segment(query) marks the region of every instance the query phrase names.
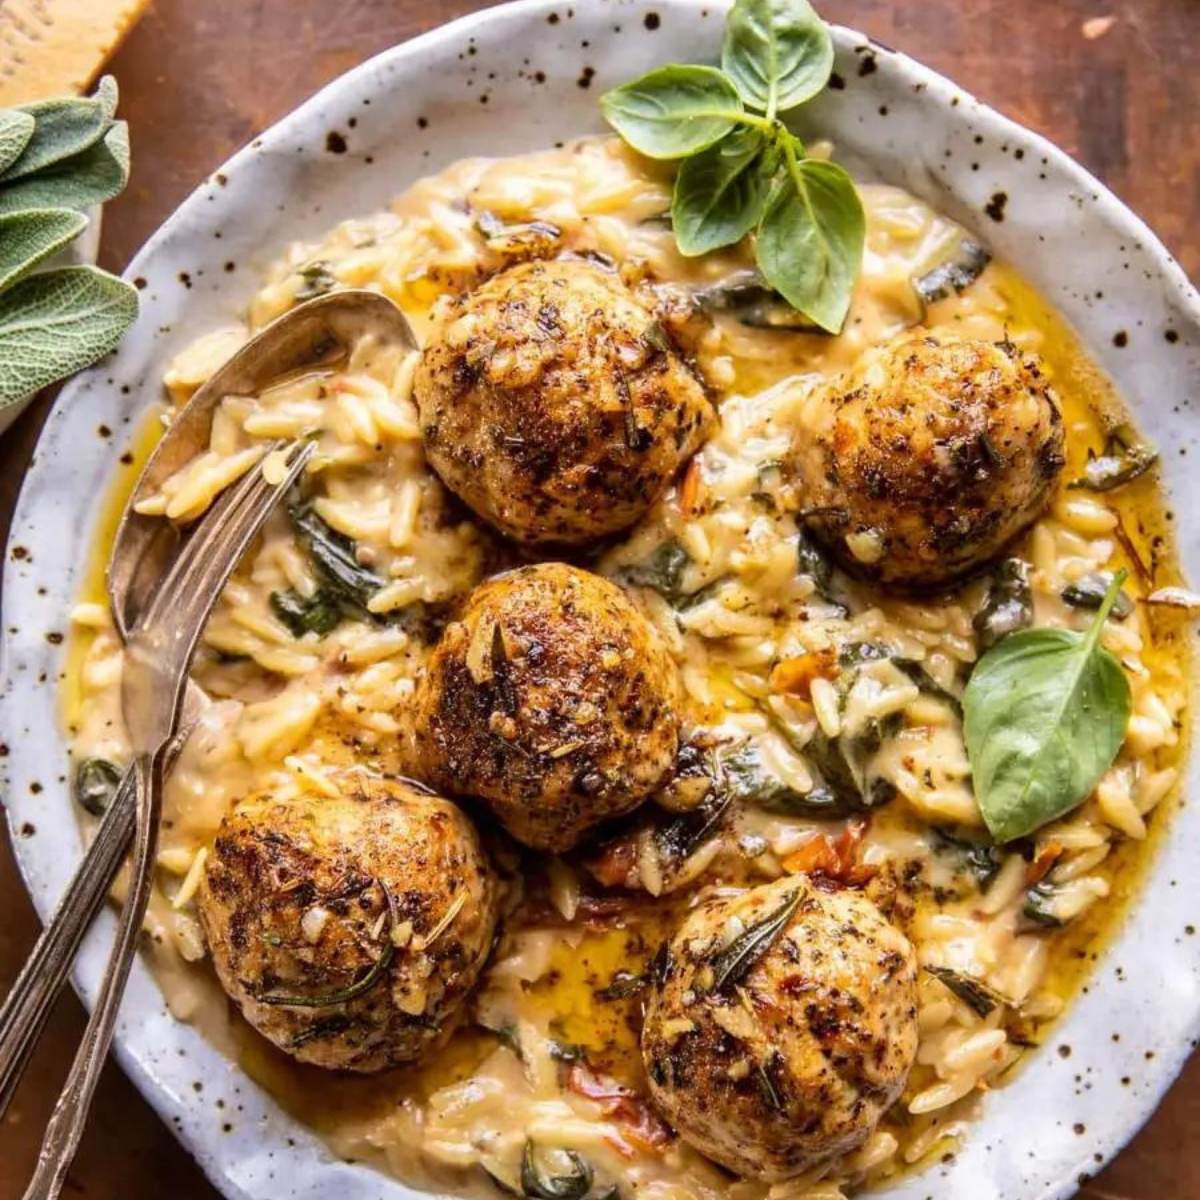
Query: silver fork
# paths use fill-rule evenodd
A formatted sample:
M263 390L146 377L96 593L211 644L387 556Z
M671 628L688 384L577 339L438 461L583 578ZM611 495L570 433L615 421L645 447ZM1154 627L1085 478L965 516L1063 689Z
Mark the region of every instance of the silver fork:
M168 572L128 641L122 684L122 707L134 755L137 796L131 881L100 992L66 1082L48 1124L35 1172L24 1200L56 1200L77 1149L101 1069L106 1058L152 886L166 759L177 729L190 663L205 623L226 580L279 499L297 479L315 448L309 443L289 446L284 478L271 485L256 467L213 504Z

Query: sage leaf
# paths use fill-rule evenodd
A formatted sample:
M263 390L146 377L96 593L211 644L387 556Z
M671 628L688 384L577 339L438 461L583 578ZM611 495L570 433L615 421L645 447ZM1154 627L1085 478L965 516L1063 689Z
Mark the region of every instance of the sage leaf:
M112 350L138 314L138 297L134 287L90 265L57 268L30 276L0 294L0 407L27 397L53 382L91 364Z
M7 170L18 158L25 149L34 132L36 122L33 116L18 109L0 109L0 174Z
M299 638L312 631L322 638L340 623L341 612L337 597L322 589L318 589L310 596L305 596L292 589L270 592L269 605L274 615L287 627L294 637Z
M1130 426L1122 424L1110 433L1103 453L1097 457L1089 450L1088 461L1081 477L1066 485L1071 489L1086 489L1098 492L1107 492L1120 487L1139 477L1158 462L1158 454L1154 449L1137 441L1135 433Z
M927 966L925 970L950 990L953 994L964 1002L980 1017L986 1018L998 1007L1012 1007L1011 1001L974 975L940 966Z
M79 763L76 771L72 790L77 803L93 816L100 817L106 813L119 787L122 776L122 770L110 761L98 758L88 758Z
M714 957L710 964L714 978L712 989L715 993L732 987L741 981L755 964L766 954L791 921L804 895L803 888L797 887L774 912L746 929Z
M40 209L0 215L0 291L10 286L44 260L71 242L89 223L83 214L67 209Z
M1125 735L1131 708L1129 683L1119 662L1099 643L1104 624L1116 601L1127 572L1118 570L1088 630L1084 633L1048 628L1028 629L1006 635L985 654L973 671L963 699L965 740L980 809L993 838L1001 844L1025 836L1073 809L1089 795L1117 755Z
M575 1151L563 1149L540 1150L530 1138L525 1144L521 1167L521 1190L527 1200L581 1200L591 1189L594 1178L593 1168Z
M788 169L774 187L758 229L756 260L766 280L793 306L831 334L841 331L861 264L865 239L865 214L851 177L839 165L819 160L797 160L793 146L787 146Z
M737 0L728 17L721 65L747 104L765 111L769 119L810 99L824 88L833 69L834 51L829 30L806 0Z
M671 214L677 245L682 255L694 257L738 242L757 225L770 182L770 173L764 170L761 158L766 142L757 129L741 128L728 134L713 146L683 162L676 177Z
M100 104L106 116L111 121L115 116L119 98L119 89L115 78L110 75L104 75L99 81L92 98Z
M35 208L68 208L83 211L118 194L128 181L130 162L127 124L123 121L112 124L101 140L79 154L55 163L34 175L17 179L10 183L0 179L0 213Z
M987 596L983 605L973 618L973 627L982 650L988 649L1004 636L1029 626L1033 619L1032 587L1030 581L1030 563L1015 557L1004 560L994 568Z
M712 67L689 65L668 65L651 71L640 78L606 93L600 100L603 116L634 149L651 158L663 159L683 158L708 148L732 130L744 113L737 91L722 72Z
M102 98L60 97L22 106L22 111L34 118L35 124L33 135L22 153L4 172L4 180L27 177L49 166L81 153L100 141L111 125L115 100L115 90L106 90Z
M308 503L297 503L289 506L288 513L297 539L307 551L327 588L338 598L353 606L366 610L368 601L384 584L384 578L358 562L356 542L330 527Z

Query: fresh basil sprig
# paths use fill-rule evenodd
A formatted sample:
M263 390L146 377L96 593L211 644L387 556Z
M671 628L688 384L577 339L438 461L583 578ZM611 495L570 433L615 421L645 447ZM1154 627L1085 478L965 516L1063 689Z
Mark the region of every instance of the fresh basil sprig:
M756 260L767 283L793 307L829 333L841 330L861 265L866 216L850 175L833 163L806 158L803 145L784 125L779 116L818 95L830 78L834 54L830 32L806 0L736 0L727 20L721 67L666 65L607 93L600 101L605 118L634 149L652 158L681 160L675 183L671 214L677 246L684 255L697 256L734 244L756 229Z
M1002 637L980 660L971 676L963 698L965 740L977 799L985 821L996 842L1004 843L1025 836L1076 807L1092 792L1104 772L1111 766L1123 742L1131 710L1130 687L1122 666L1100 643L1103 626L1119 596L1127 572L1116 572L1088 630L1083 633L1051 628L1025 629Z
M92 97L52 99L13 109L0 109L0 429L4 410L26 399L44 387L110 353L137 315L137 290L108 273L90 266L64 266L33 273L43 262L73 241L88 225L86 210L115 196L125 187L129 173L128 131L124 122L114 119L118 97L115 80L105 76Z

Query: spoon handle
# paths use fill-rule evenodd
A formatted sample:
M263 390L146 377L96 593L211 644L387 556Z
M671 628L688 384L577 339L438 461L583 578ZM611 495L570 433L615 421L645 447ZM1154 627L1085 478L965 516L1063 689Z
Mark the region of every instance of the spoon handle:
M114 882L133 834L136 803L136 772L131 765L123 775L109 807L57 907L0 1008L0 1118L4 1114L47 1019L69 975L81 942Z

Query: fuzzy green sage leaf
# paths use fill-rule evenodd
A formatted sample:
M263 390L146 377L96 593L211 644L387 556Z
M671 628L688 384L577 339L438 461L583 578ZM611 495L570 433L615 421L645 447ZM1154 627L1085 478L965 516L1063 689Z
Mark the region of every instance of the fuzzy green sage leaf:
M4 180L27 177L49 166L84 152L103 138L111 125L116 101L115 84L107 76L101 93L94 98L65 97L50 99L21 107L22 111L35 119L33 135L21 154L4 172Z
M606 119L628 143L642 154L659 159L684 158L706 149L730 132L743 116L742 102L731 82L720 70L708 66L668 65L654 70L605 94L601 100L601 109Z
M764 169L762 158L767 141L758 129L743 128L735 130L706 150L685 160L681 165L675 182L671 215L678 249L686 256L697 256L738 242L756 226L770 183L770 172Z
M1102 775L1110 767L1123 742L1131 710L1130 687L1120 662L1100 644L1104 624L1117 600L1126 572L1118 570L1088 630L1083 633L1051 628L1028 629L1006 635L987 652L974 669L963 698L965 739L978 803L991 835L1001 844L1025 836L1075 808L1092 792Z
M47 258L70 243L89 223L83 214L67 209L42 209L0 214L0 291L10 286Z
M797 158L790 143L785 149L787 168L773 189L759 225L756 251L757 263L765 278L790 304L831 334L841 331L860 268L865 241L865 213L853 181L844 169L831 162Z
M122 191L128 181L130 162L127 124L121 121L111 124L102 139L80 153L44 168L33 175L8 181L0 179L0 213L35 208L69 208L82 211L110 199Z
M832 72L834 52L829 30L806 0L741 0L729 11L721 65L746 103L765 112L769 119L812 98L824 88Z
M21 400L62 377L87 367L112 350L138 313L137 291L130 285L93 267L74 265L29 276L0 294L0 407Z
M33 135L36 122L32 115L17 109L2 109L0 113L0 173L6 171L20 156L25 149Z

